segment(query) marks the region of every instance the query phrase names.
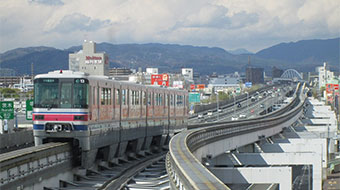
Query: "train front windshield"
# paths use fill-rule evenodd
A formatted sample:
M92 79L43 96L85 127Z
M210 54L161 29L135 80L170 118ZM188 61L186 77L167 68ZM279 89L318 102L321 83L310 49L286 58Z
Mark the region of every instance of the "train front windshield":
M34 79L34 107L37 108L88 108L88 103L89 99L88 94L88 89L89 87L87 79L67 79L45 78Z

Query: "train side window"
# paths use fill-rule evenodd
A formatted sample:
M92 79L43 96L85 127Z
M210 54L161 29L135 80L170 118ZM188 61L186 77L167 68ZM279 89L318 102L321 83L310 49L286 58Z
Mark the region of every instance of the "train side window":
M146 92L144 91L142 91L142 97L143 105L146 105Z
M131 90L131 104L134 105L135 105L135 104L136 96L135 98L136 94L134 90Z
M105 97L104 95L105 101L105 105L109 105L109 89L107 88L106 87L104 91L105 93Z
M71 108L72 102L71 104L72 98L71 100L72 94L72 83L61 83L61 98L60 105L61 103L60 107L63 108Z
M108 90L108 95L107 93L108 101L108 105L111 105L111 88L106 89Z
M105 95L106 97L105 92L105 88L101 88L101 105L105 105Z
M120 93L120 89L116 89L116 104L119 105L120 103L120 97L121 97Z
M140 105L140 91L136 91L136 105Z
M122 105L126 105L126 90L124 89L122 89Z
M95 87L92 87L92 98L93 96L92 101L93 105L96 105L95 98Z
M82 83L74 83L73 88L73 108L88 108L88 100L89 102L88 93L88 84Z
M151 105L152 99L152 95L150 91L148 94L148 105Z
M158 106L159 104L159 94L157 93L154 95L156 96L155 101L155 105Z
M131 102L130 96L131 92L128 88L126 91L126 102L128 106L129 104L130 106Z
M184 96L186 97L185 101L186 99L186 107L189 107L189 104L188 95Z
M163 104L163 94L159 94L159 105L162 106Z
M170 105L173 106L174 104L173 97L174 97L171 93L170 98Z
M182 96L181 95L177 95L176 100L177 107L178 106L182 106L183 102L182 101Z
M183 106L185 106L186 102L185 95L183 95Z
M168 94L165 94L165 106L169 106L168 103L169 103L168 98Z
M115 105L116 103L116 89L114 88L112 88L112 98L111 96L112 101L112 105Z

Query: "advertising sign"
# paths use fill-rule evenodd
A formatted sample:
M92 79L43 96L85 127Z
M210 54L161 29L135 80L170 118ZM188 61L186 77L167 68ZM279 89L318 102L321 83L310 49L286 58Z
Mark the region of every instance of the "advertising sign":
M26 120L32 120L33 105L33 100L26 100Z
M14 106L13 101L0 101L0 119L14 119Z
M245 85L245 87L250 88L252 87L252 82L246 82Z
M168 86L169 86L169 75L167 74L152 74L151 77L151 84L153 85Z
M195 85L193 84L191 84L190 87L191 90L194 90L195 89Z
M338 91L339 89L339 84L326 84L326 92L329 94L334 92L332 91Z
M205 85L203 84L197 84L196 87L196 89L204 89L205 87Z
M183 85L183 81L173 81L173 87L176 88L181 88L181 90L184 86Z
M200 93L189 93L189 103L199 103L200 101Z

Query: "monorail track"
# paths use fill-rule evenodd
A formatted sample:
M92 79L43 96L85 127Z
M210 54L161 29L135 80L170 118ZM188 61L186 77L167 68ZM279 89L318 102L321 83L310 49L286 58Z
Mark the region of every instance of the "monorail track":
M110 163L98 161L96 170L92 169L79 169L74 175L73 180L59 180L59 187L44 187L45 190L80 190L84 189L89 190L107 190L126 189L128 181L132 178L138 173L143 170L147 167L158 162L160 160L164 159L165 155L167 151L162 151L158 153L148 153L144 156L130 157L126 160L119 160L119 163L117 164ZM166 173L165 166L164 168L164 173Z

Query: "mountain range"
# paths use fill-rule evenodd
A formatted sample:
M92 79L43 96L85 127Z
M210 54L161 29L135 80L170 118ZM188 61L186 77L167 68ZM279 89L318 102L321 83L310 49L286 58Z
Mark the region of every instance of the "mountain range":
M96 45L97 52L107 52L110 62L110 67L121 67L137 69L139 67L144 69L147 67L158 67L160 72L180 72L180 68L194 68L194 71L203 74L210 74L214 72L221 74L235 72L235 71L244 72L249 60L252 67L262 67L270 74L273 66L283 69L293 68L301 72L314 71L316 66L321 66L323 62L328 62L332 70L339 71L339 50L340 38L320 40L304 40L296 42L285 43L281 43L262 50L254 54L250 53L245 50L241 50L241 55L237 52L231 53L221 48L213 47L200 47L187 45L165 44L149 43L151 44L121 44L99 43ZM18 75L31 74L31 66L33 63L34 69L34 74L45 73L52 70L64 69L68 69L68 54L81 50L81 46L75 46L63 50L50 47L42 47L17 48L0 54L0 64L1 68L5 68L14 69Z

